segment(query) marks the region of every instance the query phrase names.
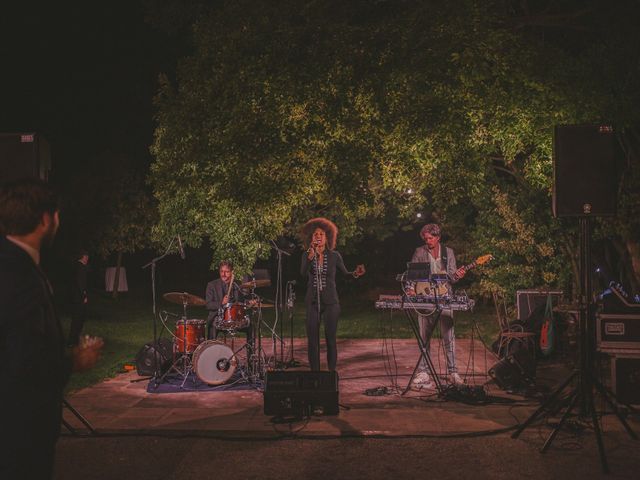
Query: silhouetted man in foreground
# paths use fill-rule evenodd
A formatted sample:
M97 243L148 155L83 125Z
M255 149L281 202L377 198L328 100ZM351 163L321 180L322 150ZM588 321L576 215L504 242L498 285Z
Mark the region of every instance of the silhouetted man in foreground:
M61 326L54 309L52 289L46 276L40 267L40 250L53 242L59 225L59 209L57 197L48 185L38 180L30 179L16 181L0 186L0 303L0 428L3 446L0 450L0 479L43 479L52 477L55 447L61 424L63 389L72 370L84 370L92 367L97 360L103 340L86 338L72 350L67 348Z

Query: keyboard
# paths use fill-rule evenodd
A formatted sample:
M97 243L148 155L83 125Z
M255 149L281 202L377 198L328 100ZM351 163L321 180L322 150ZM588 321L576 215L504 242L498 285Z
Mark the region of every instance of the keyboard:
M377 309L387 309L424 310L433 310L436 304L442 308L460 311L467 311L473 309L476 302L465 295L446 295L435 297L431 295L417 295L413 296L391 295L380 295L378 301L374 302Z

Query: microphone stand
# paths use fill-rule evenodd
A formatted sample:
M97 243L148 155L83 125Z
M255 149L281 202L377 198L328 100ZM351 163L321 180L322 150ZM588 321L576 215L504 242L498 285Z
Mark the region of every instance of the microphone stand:
M280 368L284 368L284 348L283 325L281 319L283 308L282 274L282 254L290 256L291 254L278 247L275 241L271 240L272 248L277 252L277 274L275 298L275 322L273 330L274 334L279 322L280 330L280 360L279 364ZM273 336L273 344L274 362L276 363L276 367L278 366L277 355L277 341L275 336Z
M295 294L294 290L295 280L287 282L287 287L288 291L287 298L287 306L289 310L290 328L291 351L289 360L286 364L286 368L294 368L300 366L300 362L294 359L294 342L293 325Z
M153 357L154 365L154 374L153 378L155 383L155 388L157 388L159 384L160 375L158 361L159 352L158 351L157 316L156 293L156 267L158 262L167 256L173 247L175 238L172 238L166 250L162 255L152 259L151 261L142 267L142 269L146 269L147 267L151 267L152 304L153 314L153 337L154 353ZM186 329L186 323L184 327Z
M321 273L319 269L319 256L316 248L313 249L314 255L316 286L317 317L318 322L317 325L317 359L318 370L320 370L320 335L321 313L321 307L320 300L322 287L321 280Z

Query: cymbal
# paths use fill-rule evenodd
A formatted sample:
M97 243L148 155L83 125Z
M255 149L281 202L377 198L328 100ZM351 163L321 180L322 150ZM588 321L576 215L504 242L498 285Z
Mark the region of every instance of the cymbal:
M185 304L189 305L202 306L206 304L205 300L195 295L190 294L186 292L170 292L164 294L163 297L166 300L170 302L182 305Z
M240 287L243 289L250 289L254 288L267 287L271 285L271 283L269 279L258 279L256 280L252 280L241 284Z

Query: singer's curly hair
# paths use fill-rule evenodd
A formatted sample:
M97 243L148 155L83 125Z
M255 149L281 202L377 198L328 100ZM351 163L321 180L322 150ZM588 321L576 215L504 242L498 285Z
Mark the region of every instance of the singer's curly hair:
M311 219L305 223L301 230L301 238L305 248L310 246L313 234L318 227L325 232L327 239L327 247L331 250L335 250L338 232L337 226L331 221L322 217L321 217Z

